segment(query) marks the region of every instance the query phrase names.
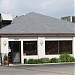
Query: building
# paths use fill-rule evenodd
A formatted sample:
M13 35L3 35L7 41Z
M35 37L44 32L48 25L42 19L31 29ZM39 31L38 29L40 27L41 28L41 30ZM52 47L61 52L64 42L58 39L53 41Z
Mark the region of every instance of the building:
M11 24L12 20L12 15L10 14L0 14L0 30L3 26L4 27L8 25Z
M75 16L65 16L67 17L63 17L60 19L65 20L70 22L74 22L75 24Z
M23 64L25 59L34 58L32 59L45 58L52 58L56 57L58 58L60 54L65 53L65 52L69 53L73 56L75 57L75 33L74 28L75 24L71 22L66 21L59 19L54 18L40 14L32 12L29 13L15 18L11 24L0 29L0 34L1 48L0 50L2 55L2 59L3 61L3 56L6 54L10 53L11 57L11 63L19 63Z

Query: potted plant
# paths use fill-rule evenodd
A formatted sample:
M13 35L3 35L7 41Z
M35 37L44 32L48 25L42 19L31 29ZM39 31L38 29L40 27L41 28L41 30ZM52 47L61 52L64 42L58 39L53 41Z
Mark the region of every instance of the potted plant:
M4 55L4 65L8 65L8 56L6 55Z

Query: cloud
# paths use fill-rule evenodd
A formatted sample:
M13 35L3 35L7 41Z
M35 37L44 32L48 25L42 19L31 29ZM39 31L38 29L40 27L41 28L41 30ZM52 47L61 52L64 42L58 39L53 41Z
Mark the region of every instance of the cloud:
M72 0L46 0L42 1L43 2L39 5L44 9L50 9L48 8L53 9L60 9L64 8L65 9L71 7L69 6L74 6L74 1Z
M41 7L45 9L51 6L54 2L53 0L49 0L42 2L40 5Z
M52 16L58 16L56 17L61 16L73 15L74 13L74 0L45 0L43 1L42 2L40 5L42 9L45 13L50 14Z
M16 4L14 0L1 0L1 2L0 7L2 11L9 11L13 10Z
M46 15L53 16L51 17L56 17L66 15L73 15L74 11L73 13L74 7L74 2L75 0L0 0L0 12L5 13L10 13L16 15L20 15L25 14L29 12L35 12L40 13Z

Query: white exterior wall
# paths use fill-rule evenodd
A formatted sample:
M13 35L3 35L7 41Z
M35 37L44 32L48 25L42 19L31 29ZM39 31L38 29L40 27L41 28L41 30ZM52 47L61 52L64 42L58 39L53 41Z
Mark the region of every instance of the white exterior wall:
M0 63L1 61L1 37L0 39Z
M24 64L24 60L23 53L23 41L21 41L21 64Z
M73 37L73 51L72 49L73 53L74 59L75 57L75 37Z
M55 41L66 40L73 40L73 38L71 37L46 37L45 40L48 41Z
M42 58L45 57L45 37L38 37L38 58Z
M1 38L1 53L8 53L8 38Z
M3 38L5 37L1 38L1 50L2 62L3 62L4 55L8 55L8 38Z
M0 54L1 52L1 37L0 39Z
M23 41L37 41L37 37L13 37L15 38L11 37L7 39L9 40L7 41L21 41L21 64L24 64L24 59L31 59L29 58L33 59L37 59L38 57L38 55L29 55L31 56L27 55L24 55L23 50ZM37 52L38 52L38 51L37 50Z
M52 58L57 57L58 59L59 55L45 55L45 41L52 41L65 40L73 40L73 54L75 58L75 37L15 37L3 38L5 37L1 38L1 53L8 53L8 41L21 41L21 64L25 63L24 62L24 59L31 59L29 58L33 59L44 58ZM24 55L23 52L23 41L37 41L37 51L38 55ZM3 44L6 43L6 45Z

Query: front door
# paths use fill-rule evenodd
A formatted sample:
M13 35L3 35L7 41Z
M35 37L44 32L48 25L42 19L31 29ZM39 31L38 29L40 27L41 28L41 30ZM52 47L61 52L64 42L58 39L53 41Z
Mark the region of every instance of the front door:
M21 42L19 41L9 41L9 48L11 49L11 53L10 51L8 55L9 57L9 63L21 63Z

